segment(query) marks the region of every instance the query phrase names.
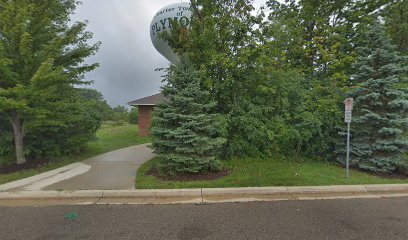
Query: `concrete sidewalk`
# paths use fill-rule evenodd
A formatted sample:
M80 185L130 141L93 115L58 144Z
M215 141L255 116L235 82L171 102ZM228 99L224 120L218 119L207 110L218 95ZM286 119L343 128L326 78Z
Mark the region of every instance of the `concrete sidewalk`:
M267 187L245 188L198 189L186 189L154 190L104 190L82 191L34 191L6 192L0 193L0 205L9 206L22 206L26 205L30 206L55 205L74 205L78 204L82 205L103 204L167 204L190 203L198 204L209 203L240 202L265 201L311 200L326 199L378 198L391 197L408 197L408 184L395 184L391 185L361 185L339 186L297 187Z
M43 190L127 190L135 188L135 179L137 168L147 161L154 157L152 150L147 147L147 143L143 145L138 145L106 153L86 160L81 163L91 166L90 170L85 173L66 180L60 181L52 185L43 188Z
M138 167L155 156L147 146L147 144L143 144L117 150L93 157L79 163L76 163L57 169L28 178L2 185L0 185L0 191L36 191L49 190L53 191L68 190L125 190L134 189L135 181L135 175Z

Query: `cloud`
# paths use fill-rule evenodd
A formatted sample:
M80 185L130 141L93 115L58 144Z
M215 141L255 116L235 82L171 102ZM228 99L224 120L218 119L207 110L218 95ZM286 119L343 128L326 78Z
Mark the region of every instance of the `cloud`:
M83 3L77 9L76 13L72 18L73 21L82 20L89 20L88 30L94 33L93 41L101 41L102 45L98 53L86 61L91 62L100 62L100 67L96 70L86 75L87 80L94 80L95 82L91 87L96 89L102 92L107 100L112 106L119 105L124 105L129 101L159 92L161 84L161 73L153 71L158 67L164 67L168 66L168 62L155 50L150 40L149 29L151 20L156 12L162 7L175 2L170 0L155 0L145 1L123 0L111 0L107 1L93 0L83 0Z
M161 84L161 76L163 73L153 71L159 67L168 67L168 61L156 51L151 42L150 37L150 23L153 17L158 10L165 6L180 1L174 0L151 0L147 1L135 0L82 0L83 3L77 9L76 13L72 18L73 21L82 20L89 20L88 30L94 33L94 41L101 41L102 45L98 53L86 61L91 62L99 62L101 67L85 76L89 80L94 80L95 82L91 87L101 91L110 105L114 106L119 105L124 105L129 101L148 96L159 92ZM260 5L256 2L255 6Z

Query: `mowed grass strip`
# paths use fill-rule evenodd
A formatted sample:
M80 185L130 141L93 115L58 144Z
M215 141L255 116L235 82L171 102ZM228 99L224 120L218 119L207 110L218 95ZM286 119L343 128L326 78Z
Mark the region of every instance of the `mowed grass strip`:
M362 172L354 170L350 170L350 178L346 180L345 173L345 169L330 163L322 161L274 159L238 159L230 160L225 162L225 167L231 170L230 175L220 179L209 181L193 181L189 182L169 181L162 181L153 176L146 174L158 159L154 159L141 166L138 170L136 178L136 189L169 189L192 188L212 188L255 187L280 186L311 186L334 185L382 184L389 184L408 183L408 180L398 179L391 179L375 176Z
M121 126L116 126L109 124L104 124L96 135L96 140L89 143L82 153L70 156L62 157L44 166L35 169L25 170L19 172L8 174L0 174L0 184L2 184L32 176L61 167L65 166L69 164L81 161L91 157L115 150L131 146L150 142L150 138L146 137L139 137L138 134L137 125L125 124Z

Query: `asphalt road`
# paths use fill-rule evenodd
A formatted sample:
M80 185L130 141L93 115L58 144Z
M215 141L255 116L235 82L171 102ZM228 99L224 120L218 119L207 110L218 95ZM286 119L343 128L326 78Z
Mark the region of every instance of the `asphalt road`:
M40 207L0 208L0 239L37 239L41 240L52 239L147 239L179 239L183 240L198 239L298 239L382 239L408 239L408 198L388 198L384 199L321 200L317 201L297 201L234 203L228 204L196 205L169 205L165 206L115 205L70 206ZM71 213L71 217L77 215L78 219L67 219L63 217Z

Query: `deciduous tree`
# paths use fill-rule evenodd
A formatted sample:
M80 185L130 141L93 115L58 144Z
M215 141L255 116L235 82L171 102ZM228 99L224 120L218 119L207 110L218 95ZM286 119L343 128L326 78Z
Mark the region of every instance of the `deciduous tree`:
M64 119L58 118L62 114L55 114L58 109L73 109L68 106L76 96L74 85L80 85L88 83L83 80L83 74L96 68L97 64L84 64L84 59L97 51L99 44L89 45L88 42L93 35L86 31L86 22L77 22L70 25L70 17L79 2L72 0L10 0L0 2L0 113L6 116L13 129L16 156L18 164L26 163L24 143L25 134L33 123L41 119L47 119L48 122L53 121L54 125L64 125Z

